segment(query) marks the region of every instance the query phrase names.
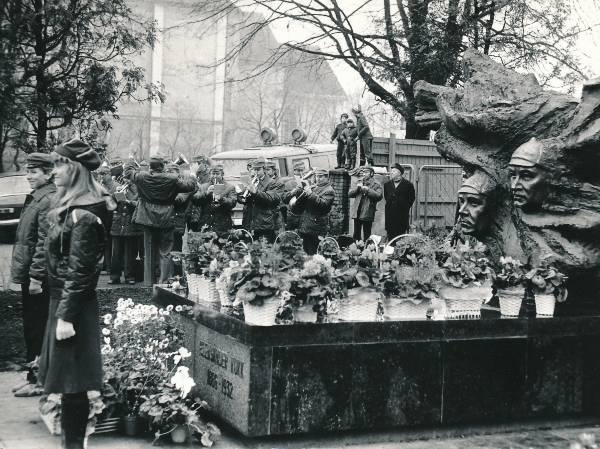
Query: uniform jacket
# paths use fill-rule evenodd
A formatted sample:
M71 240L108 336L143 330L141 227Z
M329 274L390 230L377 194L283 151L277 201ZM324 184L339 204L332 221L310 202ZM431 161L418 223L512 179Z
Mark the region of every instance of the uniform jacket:
M269 231L276 231L276 216L279 212L278 206L280 202L280 193L278 185L268 176L264 176L264 178L259 182L256 194L250 194L245 201L243 216L243 227L248 230Z
M346 127L346 123L338 123L335 127L331 136L331 141L336 140L341 141L345 140L343 138L343 132Z
M220 200L217 204L213 200L213 194L207 191L211 183L207 183L201 184L198 190L192 197L192 202L194 206L199 206L202 211L198 224L200 230L206 224L210 230L223 235L233 228L232 211L237 202L237 196L234 187L228 183L224 183L224 190Z
M409 212L415 200L415 189L411 182L402 178L397 188L391 180L384 184L384 196L386 201L385 210L385 229L390 233L397 234L396 230L403 232L407 230L409 226Z
M133 222L133 216L136 206L138 198L136 185L131 183L125 192L125 201L120 201L115 198L117 202L117 209L113 212L110 235L117 237L137 236L142 234L141 228Z
M201 224L202 208L201 204L195 204L191 199L187 204L187 208L185 212L185 219L189 229L196 232L200 231L202 226ZM203 184L211 182L210 173L211 172L207 171L203 173L196 173L196 182L197 188ZM191 197L191 194L183 194L181 195L186 195Z
M76 201L59 216L58 223L52 223L49 229L45 247L50 293L49 316L41 354L39 378L47 393L73 393L102 389L102 364L100 350L101 342L98 305L96 294L96 289L103 258L107 231L103 224L109 215L105 201L91 195L86 195ZM56 338L56 326L58 318L73 324L76 333L74 337L58 342Z
M48 229L47 216L49 209L50 201L56 190L55 185L51 182L38 188L27 196L20 218L16 233L16 238L12 253L11 274L12 283L24 284L31 278L41 281L47 278L47 273L45 260L44 245Z
M369 125L364 115L364 114L361 113L356 116L357 120L356 127L358 131L358 135L359 139L366 138L372 138L372 136Z
M131 180L137 186L139 199L133 218L134 223L155 228L164 229L174 228L174 204L176 196L180 193L191 192L195 191L196 187L196 181L191 177L183 177L171 174L156 172L140 172L136 171L128 165L125 169L125 176Z
M365 193L362 189L359 193L356 185L350 188L348 194L350 198L355 198L352 207L352 218L364 221L373 221L374 219L376 208L376 204L383 198L383 190L381 185L371 177L369 180L363 185L369 188Z
M303 234L322 235L326 235L329 229L329 216L335 197L335 192L329 181L320 185L313 186L309 195L305 193L301 195L294 209L300 216L298 231Z
M286 207L286 230L294 230L298 228L300 219L300 213L294 211L294 208L290 207L289 203L295 193L294 190L300 185L294 176L285 181L284 186L284 193L282 199L283 206Z

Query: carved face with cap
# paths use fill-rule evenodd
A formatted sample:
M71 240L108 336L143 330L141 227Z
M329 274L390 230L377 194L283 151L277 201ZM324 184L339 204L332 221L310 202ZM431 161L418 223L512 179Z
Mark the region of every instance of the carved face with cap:
M516 149L511 158L509 165L509 171L511 182L511 189L513 197L513 203L518 207L526 211L533 211L539 209L543 203L547 195L547 172L540 163L543 153L544 148L542 143L534 138Z
M461 228L464 233L470 235L480 235L485 234L489 227L490 222L491 196L496 187L496 183L486 174L482 172L476 172L474 175L464 180L462 185L458 192L459 216L461 224Z

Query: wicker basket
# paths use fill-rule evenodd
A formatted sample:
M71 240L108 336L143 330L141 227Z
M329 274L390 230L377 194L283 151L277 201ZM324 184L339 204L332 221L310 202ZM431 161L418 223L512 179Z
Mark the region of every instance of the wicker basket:
M397 281L400 283L407 281L416 281L427 282L434 278L436 273L436 269L430 267L414 266L410 266L402 265L404 266L399 266L396 270Z
M231 306L235 299L228 294L228 291L226 277L224 274L215 279L215 284L219 299L222 306Z
M403 298L392 296L391 297L385 298L383 302L384 315L384 319L389 320L395 320L426 319L427 310L430 308L431 304L430 300L421 300L409 298Z
M301 323L315 323L317 319L317 312L313 311L313 304L304 304L293 309L294 322Z
M355 289L355 292L349 292L349 297L339 300L338 320L343 321L376 321L379 303L379 292L366 292L362 289Z
M445 300L447 309L447 319L477 319L481 317L481 306L485 300L491 295L491 284L485 283L481 286L472 286L464 288L457 288L449 286L442 287L439 292L440 297Z
M556 300L554 294L535 294L536 314L537 317L554 317L555 304Z
M524 289L517 287L518 288L500 289L498 291L498 296L499 298L501 315L504 317L516 318L519 314L524 295Z
M187 282L188 288L188 299L197 302L201 296L204 296L209 290L210 279L203 275L188 273L186 273Z
M262 305L251 304L244 302L244 311L245 323L256 326L271 326L275 325L276 314L280 303L279 297L265 298Z

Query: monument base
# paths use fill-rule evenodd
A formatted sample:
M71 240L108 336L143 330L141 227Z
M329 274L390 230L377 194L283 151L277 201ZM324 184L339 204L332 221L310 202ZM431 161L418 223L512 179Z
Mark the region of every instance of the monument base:
M232 317L197 306L193 315L177 314L186 335L186 345L193 353L190 370L204 398L211 406L213 412L246 436L255 436L445 425L475 424L526 419L540 419L597 415L600 410L600 316L577 316L546 319L494 319L438 321L401 321L283 325L270 327L250 326ZM161 305L193 305L188 300L166 289L155 287L155 302Z

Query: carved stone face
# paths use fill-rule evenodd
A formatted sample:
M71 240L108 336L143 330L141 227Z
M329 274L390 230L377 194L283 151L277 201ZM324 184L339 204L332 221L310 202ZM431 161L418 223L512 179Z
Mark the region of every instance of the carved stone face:
M511 184L511 188L514 205L526 211L534 211L540 209L547 195L546 173L544 169L538 166L523 166L510 164L509 169Z
M458 194L459 211L459 215L461 222L461 228L464 233L470 235L480 235L486 232L489 224L487 209L488 209L488 199L485 195L473 193L463 192Z

